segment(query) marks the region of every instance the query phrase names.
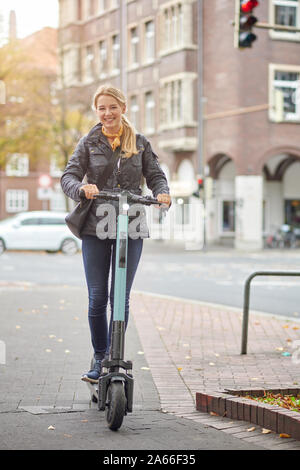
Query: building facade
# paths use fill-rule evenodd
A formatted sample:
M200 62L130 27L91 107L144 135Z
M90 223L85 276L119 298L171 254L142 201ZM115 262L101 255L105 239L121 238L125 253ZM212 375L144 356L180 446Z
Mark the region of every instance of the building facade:
M259 30L255 31L258 37L252 48L242 51L234 48L233 29L230 23L234 18L235 0L202 0L203 11L199 12L197 0L125 0L120 4L119 0L60 0L59 48L63 66L62 78L70 103L90 103L98 85L108 82L122 88L128 96L127 114L138 130L150 138L162 166L168 178L175 207L191 206L200 202L192 196L197 188L197 174L199 170L198 121L198 55L200 51L203 56L202 101L204 109L202 146L204 155L205 207L205 231L208 242L231 242L238 248L262 248L264 235L284 223L300 226L300 145L298 139L300 117L299 112L299 84L300 62L298 51L300 38L299 33ZM300 6L298 0L265 0L255 9L260 22L300 26ZM199 50L198 21L201 14L201 51ZM185 210L184 225L191 222L192 214Z

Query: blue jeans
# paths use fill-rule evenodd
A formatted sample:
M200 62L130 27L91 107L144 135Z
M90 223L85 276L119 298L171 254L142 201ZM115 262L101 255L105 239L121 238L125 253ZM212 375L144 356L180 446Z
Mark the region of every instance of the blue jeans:
M102 359L109 351L111 334L113 311L116 244L116 240L112 240L108 239L102 240L95 236L85 235L82 239L82 251L85 273L88 289L89 306L88 311L88 317L94 354L96 359ZM128 238L127 274L126 292L125 309L125 329L127 326L129 315L129 302L130 292L142 252L143 243L143 239L135 239ZM107 311L108 298L110 299L111 311L111 316L108 330ZM110 293L109 290L109 277L111 267L111 272Z

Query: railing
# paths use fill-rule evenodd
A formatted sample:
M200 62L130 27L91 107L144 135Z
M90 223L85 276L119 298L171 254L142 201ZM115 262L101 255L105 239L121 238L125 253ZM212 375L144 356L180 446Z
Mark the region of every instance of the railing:
M245 282L244 293L243 319L242 328L242 337L241 350L241 354L247 354L247 350L248 328L249 313L250 295L250 284L253 278L257 276L300 276L300 272L286 271L258 271L251 274Z

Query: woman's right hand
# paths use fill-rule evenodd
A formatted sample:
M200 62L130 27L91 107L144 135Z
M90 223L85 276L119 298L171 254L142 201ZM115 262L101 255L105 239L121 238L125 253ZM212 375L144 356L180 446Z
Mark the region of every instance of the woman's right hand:
M83 190L87 199L93 199L94 195L100 194L99 193L99 191L96 185L94 184L87 184L80 187L80 191Z

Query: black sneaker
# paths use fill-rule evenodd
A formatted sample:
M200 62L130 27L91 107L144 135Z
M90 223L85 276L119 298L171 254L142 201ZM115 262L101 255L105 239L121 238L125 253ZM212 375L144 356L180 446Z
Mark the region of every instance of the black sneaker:
M96 359L94 362L93 367L88 373L84 374L81 378L84 382L85 381L92 383L98 383L99 378L101 373L101 365L102 361L100 359Z

